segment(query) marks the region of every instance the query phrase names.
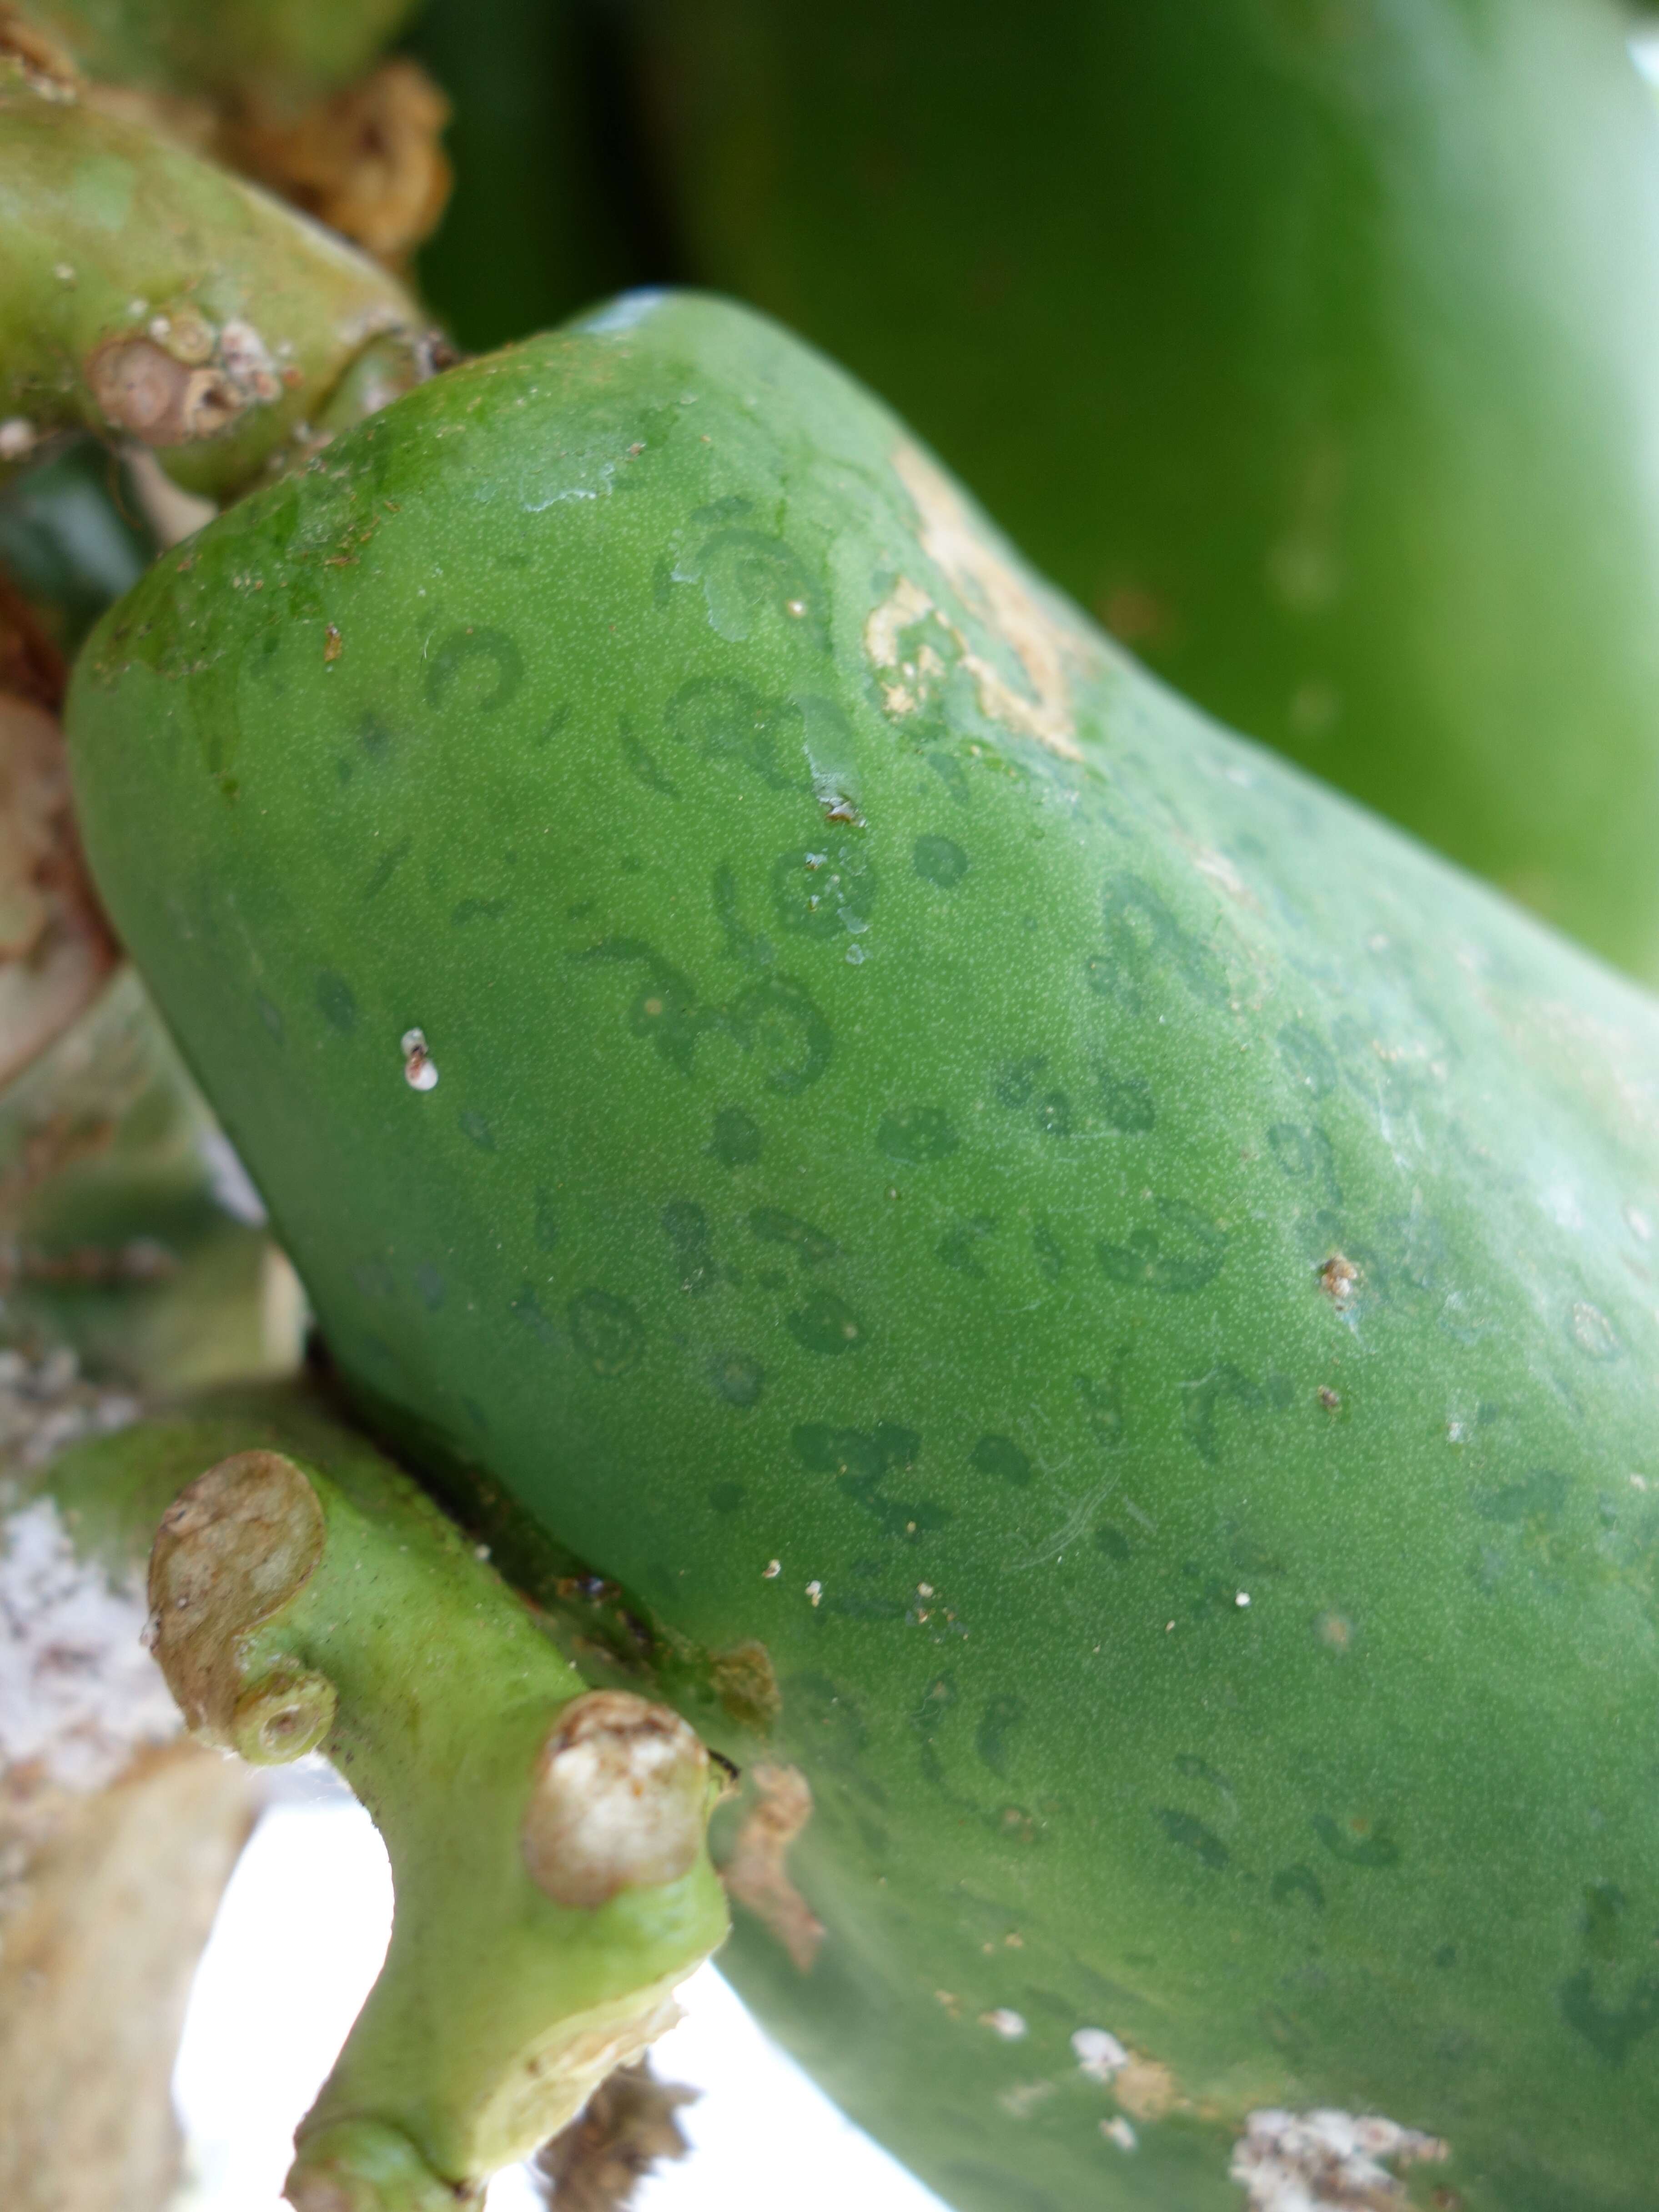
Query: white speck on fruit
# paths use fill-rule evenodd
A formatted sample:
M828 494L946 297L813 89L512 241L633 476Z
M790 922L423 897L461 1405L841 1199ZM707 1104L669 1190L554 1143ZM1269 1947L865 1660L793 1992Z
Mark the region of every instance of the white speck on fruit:
M1133 2152L1137 2147L1139 2138L1131 2123L1121 2114L1109 2120L1103 2120L1100 2124L1101 2133L1125 2153Z
M1405 2191L1378 2161L1384 2159L1404 2166L1441 2161L1449 2155L1446 2142L1379 2116L1358 2116L1328 2108L1298 2115L1279 2110L1259 2110L1248 2114L1246 2134L1234 2147L1229 2175L1246 2188L1252 2212L1381 2212L1407 2203Z
M1027 2023L1020 2014L1008 2008L998 2008L980 2015L980 2023L991 2028L1002 2039L1012 2041L1024 2038L1027 2033Z
M1082 2073L1104 2084L1130 2063L1130 2053L1113 2033L1099 2027L1086 2027L1073 2033L1070 2044Z
M428 1092L435 1087L439 1079L439 1071L431 1054L423 1031L418 1028L412 1028L403 1034L399 1047L404 1058L404 1076L410 1088L419 1092Z

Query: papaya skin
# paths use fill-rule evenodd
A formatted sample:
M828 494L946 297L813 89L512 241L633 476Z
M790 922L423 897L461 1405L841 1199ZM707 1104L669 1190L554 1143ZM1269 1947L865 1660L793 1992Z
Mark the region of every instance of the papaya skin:
M1250 2112L1340 2107L1449 2148L1409 2168L1409 2202L1637 2212L1659 2152L1659 2012L1646 1942L1659 1894L1650 1774L1659 1471L1654 1462L1659 1030L1646 997L1394 831L1184 707L1039 580L884 407L777 327L718 300L636 295L562 331L442 375L210 526L106 616L78 663L67 719L84 836L102 894L271 1209L356 1403L463 1512L504 1498L707 1650L746 1652L739 1762L798 1771L814 1808L781 1867L822 1937L805 1972L804 1921L744 1924L734 1971L853 2113L959 2205L1228 2207Z
M1645 455L1659 428L1650 362L1659 341L1659 121L1627 52L1632 14L1614 0L1370 0L1292 7L1230 0L1157 9L1130 0L1045 0L1012 28L995 8L776 9L758 0L645 0L633 10L645 112L689 275L781 316L878 388L963 476L1029 556L1190 698L1371 805L1649 981L1659 976L1659 879L1648 861L1659 826L1659 535Z

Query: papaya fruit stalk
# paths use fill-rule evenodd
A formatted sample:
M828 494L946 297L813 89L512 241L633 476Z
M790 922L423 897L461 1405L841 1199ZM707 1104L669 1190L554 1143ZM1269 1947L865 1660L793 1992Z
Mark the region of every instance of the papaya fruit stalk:
M46 1510L88 1541L118 1519L131 1563L134 1532L155 1532L148 1565L149 1650L194 1737L260 1767L323 1748L374 1814L392 1857L397 1905L391 1948L380 1979L298 2137L287 2194L301 2212L430 2212L473 2198L490 2172L530 2153L578 2112L593 2087L674 2019L673 1989L722 1939L726 1914L704 1833L726 1773L678 1714L631 1689L589 1690L564 1658L539 1614L502 1584L474 1546L366 1441L333 1421L303 1389L234 1394L70 1449L52 1468Z
M430 374L438 343L409 295L385 270L272 198L146 127L94 109L77 86L0 48L0 149L4 197L0 245L0 465L24 459L55 432L80 428L151 448L181 487L216 498L230 495Z

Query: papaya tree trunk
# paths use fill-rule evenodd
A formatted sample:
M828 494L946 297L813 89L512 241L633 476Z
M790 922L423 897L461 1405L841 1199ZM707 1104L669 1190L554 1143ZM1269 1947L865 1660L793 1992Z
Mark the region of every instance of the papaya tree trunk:
M17 2212L156 2212L178 2184L181 2143L169 2096L170 2075L190 1984L222 1890L252 1822L257 1781L246 1769L183 1740L143 1750L108 1786L81 1793L42 1780L37 1762L16 1764L0 1777L0 2203Z

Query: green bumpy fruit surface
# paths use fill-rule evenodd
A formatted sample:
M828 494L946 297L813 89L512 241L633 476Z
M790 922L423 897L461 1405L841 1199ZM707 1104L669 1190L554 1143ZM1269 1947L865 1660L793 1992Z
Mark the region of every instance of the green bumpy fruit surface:
M1237 2207L1234 2146L1263 2107L1380 2114L1450 2147L1401 2185L1481 2212L1637 2212L1659 2159L1656 1647L1659 1028L1650 1000L1412 843L1183 707L1034 575L880 404L769 323L707 298L636 295L563 331L443 374L170 553L94 633L70 699L71 747L88 848L114 916L267 1198L358 1402L459 1498L494 1486L744 1680L738 1756L802 1769L817 1809L788 1863L827 1935L806 1972L752 1919L728 1954L738 1978L855 2114L964 2208Z
M871 381L933 441L1032 557L1198 702L1364 799L1638 974L1659 975L1659 521L1646 455L1659 434L1659 120L1628 56L1629 11L1608 0L1315 0L1292 7L1252 0L1038 0L1012 33L1002 10L857 0L834 10L774 8L759 0L642 0L653 114L667 118L663 159L691 273L782 317Z

